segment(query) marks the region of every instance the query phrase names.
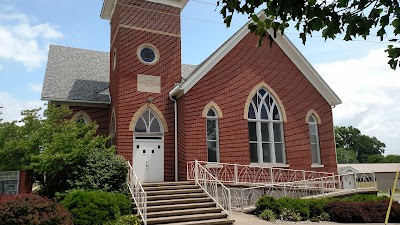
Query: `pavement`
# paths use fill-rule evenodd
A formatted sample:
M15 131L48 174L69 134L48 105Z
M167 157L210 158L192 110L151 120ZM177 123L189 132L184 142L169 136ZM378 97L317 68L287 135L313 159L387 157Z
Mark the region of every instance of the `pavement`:
M240 212L236 211L232 211L232 217L235 221L234 225L280 225L278 224L287 225L292 225L297 224L301 225L302 224L307 225L305 224L316 225L359 225L363 223L354 223L348 224L344 223L324 222L312 222L308 221L294 222L284 222L278 221L274 223L262 220L257 217L253 215ZM368 225L381 225L385 223L383 223L368 223ZM388 223L391 224L398 224L400 225L400 223Z

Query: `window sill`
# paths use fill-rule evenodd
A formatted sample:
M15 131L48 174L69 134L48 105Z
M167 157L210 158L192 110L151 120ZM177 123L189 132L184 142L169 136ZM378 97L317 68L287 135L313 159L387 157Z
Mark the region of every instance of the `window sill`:
M311 168L324 168L324 165L322 164L313 164L312 163Z
M255 166L268 167L272 167L276 168L274 167L284 168L288 168L291 166L288 164L279 164L263 163L250 163L250 166Z

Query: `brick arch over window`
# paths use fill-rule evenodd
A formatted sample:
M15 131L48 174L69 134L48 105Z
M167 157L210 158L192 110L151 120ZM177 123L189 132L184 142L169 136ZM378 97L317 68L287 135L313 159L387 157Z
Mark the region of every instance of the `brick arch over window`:
M82 111L79 111L75 113L71 118L72 121L75 121L81 117L88 123L91 123L92 121L90 117L86 112Z
M129 131L134 131L135 127L137 121L143 113L144 112L148 109L152 109L154 113L158 116L163 126L163 130L164 132L168 132L168 127L165 118L162 113L154 104L149 103L142 106L142 107L138 109L132 118L129 127Z
M318 124L321 124L321 120L319 115L318 114L314 109L310 109L307 113L305 119L305 123L309 124L307 123L309 123L309 119L311 115L315 115L314 116L316 119Z
M202 117L206 117L209 110L209 109L213 108L217 113L218 114L218 118L223 118L222 110L220 108L214 101L212 101L208 103L204 108L202 112Z
M280 108L282 116L282 120L283 122L287 122L287 118L285 109L282 102L275 91L267 84L265 82L261 82L252 89L247 98L244 109L244 119L248 119L248 115L249 107L251 103L253 97L257 92L262 87L268 90L269 93L273 95Z

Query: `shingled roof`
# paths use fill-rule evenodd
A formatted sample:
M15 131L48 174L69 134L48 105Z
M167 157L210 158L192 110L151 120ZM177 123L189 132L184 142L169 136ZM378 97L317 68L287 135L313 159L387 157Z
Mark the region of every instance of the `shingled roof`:
M42 100L65 102L73 102L96 103L109 104L110 100L109 95L102 92L109 88L109 63L110 57L108 52L103 52L69 47L61 46L51 45L49 51L47 66L42 91ZM193 65L182 64L182 78L187 79L197 66Z

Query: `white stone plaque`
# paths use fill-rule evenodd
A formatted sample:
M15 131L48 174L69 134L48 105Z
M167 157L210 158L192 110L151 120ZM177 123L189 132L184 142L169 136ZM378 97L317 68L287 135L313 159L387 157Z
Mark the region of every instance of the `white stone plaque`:
M153 76L147 75L138 74L137 79L137 91L144 92L157 93L161 93L161 77L157 76Z

